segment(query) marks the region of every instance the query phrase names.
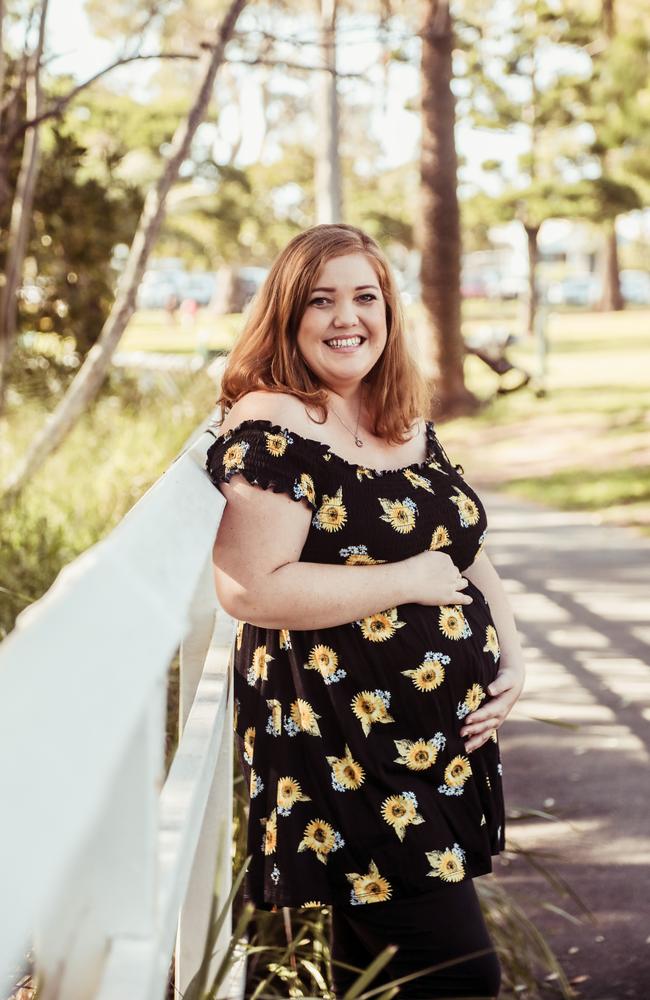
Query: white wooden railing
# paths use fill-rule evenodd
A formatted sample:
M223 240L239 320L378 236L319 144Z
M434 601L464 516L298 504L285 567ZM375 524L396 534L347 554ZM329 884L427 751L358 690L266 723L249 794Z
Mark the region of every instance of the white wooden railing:
M201 431L197 441L185 450L107 537L64 568L46 595L21 613L15 629L0 646L0 982L3 997L10 995L31 946L44 1000L163 1000L175 946L176 997L180 997L201 963L215 882L223 903L231 886L232 758L232 692L230 657L234 623L217 605L211 568L212 546L225 502L202 468L212 435ZM163 785L167 668L180 645L180 738L178 750ZM244 960L241 956L220 996L243 997ZM231 934L231 920L224 922L212 967L216 968Z

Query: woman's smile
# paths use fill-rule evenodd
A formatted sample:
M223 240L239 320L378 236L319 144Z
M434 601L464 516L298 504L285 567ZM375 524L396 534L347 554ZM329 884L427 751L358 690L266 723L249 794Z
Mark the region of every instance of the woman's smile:
M368 374L382 355L387 341L386 305L376 270L367 256L360 252L331 258L324 263L317 277L298 329L297 341L300 352L311 370L322 383L335 391L344 390L348 392Z
M359 335L353 335L355 336L335 337L325 341L328 347L338 352L345 353L350 353L355 351L365 343L366 338Z

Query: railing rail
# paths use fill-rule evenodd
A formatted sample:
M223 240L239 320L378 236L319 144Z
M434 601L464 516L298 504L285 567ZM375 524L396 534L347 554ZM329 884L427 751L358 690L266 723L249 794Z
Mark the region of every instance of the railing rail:
M215 879L224 901L231 885L232 705L229 658L234 623L217 605L211 569L212 545L225 504L203 470L206 449L214 438L205 432L184 451L107 537L64 568L48 592L20 615L15 629L0 646L0 800L3 816L0 856L0 987L9 996L31 945L45 1000L125 1000L163 1000L176 940L176 995L180 996L201 963ZM166 682L169 665L180 645L180 744L164 784ZM243 996L241 961L237 976L223 991L230 997ZM230 920L225 923L214 960L216 966L231 935Z

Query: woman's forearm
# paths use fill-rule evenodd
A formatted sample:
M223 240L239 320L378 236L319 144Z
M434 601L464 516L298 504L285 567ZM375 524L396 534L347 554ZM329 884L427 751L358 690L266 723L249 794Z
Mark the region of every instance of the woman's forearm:
M226 609L237 618L263 628L312 629L333 627L355 621L412 600L408 577L408 559L399 562L353 566L295 561L284 565L257 580L254 586L241 591Z
M520 640L510 602L500 577L485 553L482 552L473 565L464 571L463 575L478 587L487 599L492 617L496 627L501 654L500 658L502 666L514 666L524 669L524 658Z

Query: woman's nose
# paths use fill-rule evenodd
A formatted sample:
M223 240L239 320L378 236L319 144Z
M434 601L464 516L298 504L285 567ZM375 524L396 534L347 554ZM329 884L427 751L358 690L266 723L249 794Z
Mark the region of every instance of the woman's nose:
M350 302L351 303L340 303L337 307L334 320L334 325L339 326L353 326L357 324L357 314L354 304Z

